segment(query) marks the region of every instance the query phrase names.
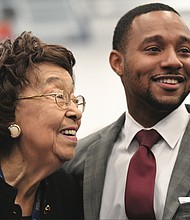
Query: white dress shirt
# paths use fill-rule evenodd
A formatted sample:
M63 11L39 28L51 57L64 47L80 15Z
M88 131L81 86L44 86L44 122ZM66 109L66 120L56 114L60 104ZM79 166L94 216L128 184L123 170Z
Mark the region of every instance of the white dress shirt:
M125 123L117 140L114 145L111 155L108 161L103 192L102 199L100 214L100 219L108 220L114 220L118 219L122 220L127 219L125 211L124 198L126 179L129 162L131 158L138 148L138 144L136 140L132 140L138 131L144 128L139 124L127 113ZM153 128L159 132L162 137L162 139L155 144L151 149L155 156L156 162L156 178L155 182L154 203L154 207L156 218L158 220L162 219L166 197L167 192L170 179L173 168L176 160L182 137L185 131L190 116L183 104L174 111L169 115L154 126Z

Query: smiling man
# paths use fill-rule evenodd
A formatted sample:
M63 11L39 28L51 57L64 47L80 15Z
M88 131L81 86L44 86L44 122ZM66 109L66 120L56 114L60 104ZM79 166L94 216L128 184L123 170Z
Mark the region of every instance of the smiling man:
M152 3L134 8L123 16L119 21L115 29L113 39L113 49L110 54L110 64L115 73L120 77L125 90L127 105L127 111L114 123L81 140L78 145L74 159L67 164L67 169L77 177L81 183L83 179L84 218L93 220L102 219L161 219L165 220L174 219L190 219L190 206L188 202L190 197L190 125L189 121L190 115L183 102L190 90L190 32L178 13L170 6L158 3ZM113 102L113 112L115 107Z

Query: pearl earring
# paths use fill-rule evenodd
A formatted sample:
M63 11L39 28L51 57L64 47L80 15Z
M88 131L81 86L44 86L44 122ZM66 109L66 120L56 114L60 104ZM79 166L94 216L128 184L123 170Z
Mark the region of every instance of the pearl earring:
M16 124L13 124L8 127L8 128L10 132L10 134L12 138L16 138L20 136L21 132L21 128Z

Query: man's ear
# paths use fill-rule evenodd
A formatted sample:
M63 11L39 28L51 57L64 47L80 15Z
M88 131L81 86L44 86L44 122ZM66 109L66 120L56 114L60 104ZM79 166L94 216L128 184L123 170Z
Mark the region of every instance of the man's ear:
M112 68L114 72L115 72L120 76L122 76L124 68L124 58L123 54L122 54L116 50L112 50L109 57L109 61Z

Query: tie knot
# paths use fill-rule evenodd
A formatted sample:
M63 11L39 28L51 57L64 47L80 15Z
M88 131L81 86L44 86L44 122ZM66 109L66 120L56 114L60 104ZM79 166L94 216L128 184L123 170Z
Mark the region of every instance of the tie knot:
M158 141L161 137L160 135L156 130L152 129L150 130L141 130L136 134L136 138L140 146L142 146L142 145L147 147L150 148L156 143L158 142Z

